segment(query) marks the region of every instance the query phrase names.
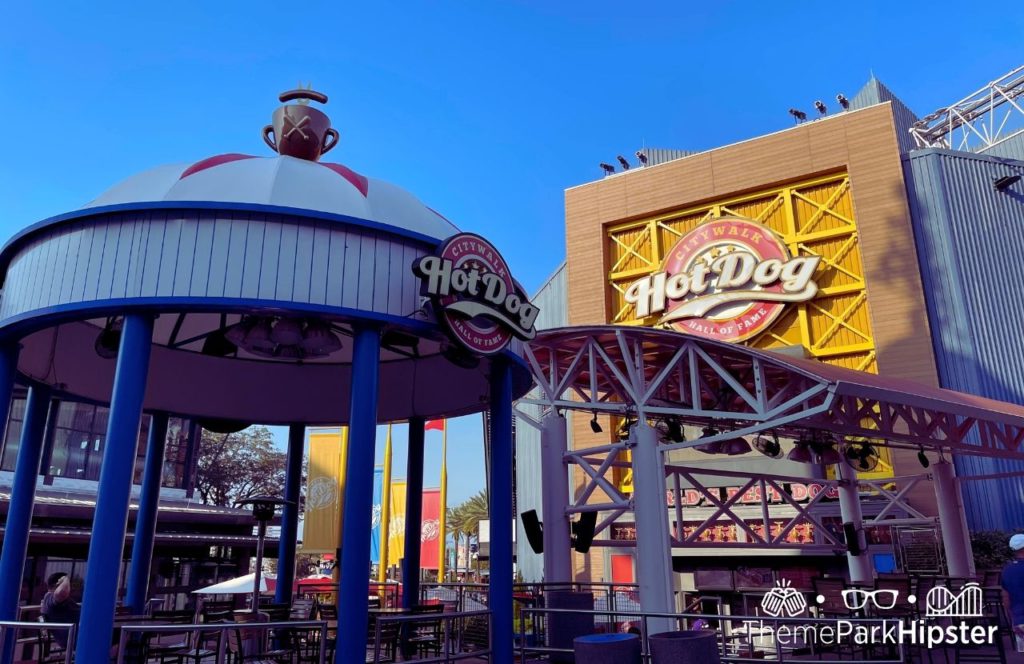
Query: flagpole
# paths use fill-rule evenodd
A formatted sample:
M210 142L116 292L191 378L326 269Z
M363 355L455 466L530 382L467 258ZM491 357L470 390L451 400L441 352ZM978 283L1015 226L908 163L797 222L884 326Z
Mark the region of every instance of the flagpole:
M440 504L439 515L439 528L440 532L439 539L438 568L438 582L443 583L445 579L446 551L447 474L446 460L447 456L447 420L442 420L442 456L440 476L440 491L439 500Z
M382 486L380 548L380 562L378 566L378 582L383 583L387 581L388 549L390 534L391 501L392 441L392 426L389 422L387 431L384 455L383 482Z
M331 576L336 588L340 578L341 543L343 539L342 535L344 526L343 519L347 471L348 439L348 426L342 426L340 432L341 441L339 459L339 466L337 474L338 481L337 514L338 529L335 544L335 560ZM336 593L335 600L336 607L340 598Z

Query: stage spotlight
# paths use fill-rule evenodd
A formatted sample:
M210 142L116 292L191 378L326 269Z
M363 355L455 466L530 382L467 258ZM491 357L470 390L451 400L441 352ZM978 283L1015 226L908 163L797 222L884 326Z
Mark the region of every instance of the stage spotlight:
M685 439L682 427L679 421L673 418L665 421L668 437L672 441L678 443L686 441Z
M599 164L601 169L608 175L615 173L615 166L603 162Z
M805 113L799 110L794 108L790 108L788 112L792 115L797 123L805 121L807 117Z
M994 179L993 183L996 190L999 191L1004 191L1021 180L1022 179L1020 175L1006 175L1001 177Z
M919 462L923 468L928 468L930 465L930 461L927 456L922 446L919 450L917 457Z
M809 446L806 442L802 441L797 443L795 447L791 450L787 456L787 459L794 462L803 463L813 463L813 456Z
M624 171L630 169L630 165L628 161L621 155L617 155L617 159L621 166Z
M820 100L815 100L814 105L815 109L819 112L819 114L823 115L827 114L827 108L825 104Z
M722 447L722 451L729 456L733 456L745 454L751 452L751 446L744 438L738 437L725 443Z
M635 151L635 155L642 166L646 166L648 162L648 158L646 154L641 150Z
M595 412L592 419L590 423L590 427L595 434L602 433L603 430L597 418L597 413Z
M773 459L777 459L783 457L781 446L775 433L774 432L770 438L761 434L755 439L754 448L762 454Z
M837 101L844 110L848 110L850 103L848 99L841 93L840 93L835 96Z

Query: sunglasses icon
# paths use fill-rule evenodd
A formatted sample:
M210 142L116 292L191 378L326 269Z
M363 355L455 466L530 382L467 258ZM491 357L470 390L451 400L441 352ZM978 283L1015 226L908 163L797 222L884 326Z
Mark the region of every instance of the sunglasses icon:
M899 590L887 589L869 590L868 589L851 589L843 590L841 594L846 607L852 610L857 610L865 608L869 603L879 609L887 610L895 607L899 594Z

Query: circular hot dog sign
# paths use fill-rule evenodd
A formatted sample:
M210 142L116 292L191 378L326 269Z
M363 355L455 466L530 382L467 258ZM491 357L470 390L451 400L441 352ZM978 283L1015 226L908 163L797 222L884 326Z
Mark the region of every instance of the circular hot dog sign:
M638 319L660 314L659 324L670 326L679 331L724 341L737 342L756 336L775 321L788 303L805 301L814 297L818 289L813 277L821 258L817 256L791 256L785 244L768 228L749 220L738 218L720 218L702 225L682 237L668 253L660 271L631 283L625 292L625 300L635 306Z
M482 355L495 353L503 349L514 336L527 341L535 336L534 323L539 312L512 277L504 260L496 249L485 238L466 233L450 237L439 248L436 254L420 258L413 265L413 271L421 280L421 292L434 302L437 315L444 321L452 337L473 352Z

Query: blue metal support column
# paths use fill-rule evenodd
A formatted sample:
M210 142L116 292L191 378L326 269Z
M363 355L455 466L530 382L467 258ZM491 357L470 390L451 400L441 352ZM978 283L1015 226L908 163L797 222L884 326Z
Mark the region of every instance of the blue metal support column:
M491 461L490 468L490 551L489 606L491 610L491 630L492 664L513 664L513 569L512 470L514 462L512 432L512 377L508 362L497 357L492 366L490 380Z
M134 615L141 615L145 613L158 513L159 495L162 479L168 423L168 413L155 413L152 417L148 434L147 447L138 513L136 518L132 551L125 603Z
M24 418L2 548L0 555L0 620L16 620L28 546L35 492L43 451L47 413L50 402L50 390L44 387L34 385L29 391ZM5 638L0 659L4 664L8 664L13 661L15 640Z
M0 620L15 620L22 583L25 559L27 552L36 485L42 456L45 426L50 398L49 389L39 386L32 386L29 391L22 428L15 471L0 558ZM5 366L0 369L13 379L13 363L9 368ZM4 409L10 400L10 390L8 386ZM5 386L11 384L9 379L3 381ZM7 364L6 357L2 364Z
M343 515L344 532L341 550L339 594L339 605L345 613L345 619L338 625L335 664L365 664L368 621L368 602L370 567L370 550L373 484L379 380L380 331L372 327L360 327L355 330L353 349L349 444L346 466L346 482Z
M416 417L409 420L406 484L406 498L404 552L402 576L403 584L402 606L407 610L419 604L419 591L421 552L424 449L425 422L423 418Z
M305 429L304 425L292 424L289 429L284 498L288 502L283 506L278 548L278 573L275 602L280 603L290 603L292 598L292 589L295 577L295 566L300 490L305 439Z
M113 621L125 536L140 424L152 341L153 321L149 315L127 314L124 319L114 380L108 424L97 495L94 521L88 555L75 661L86 664L108 661L112 642Z

